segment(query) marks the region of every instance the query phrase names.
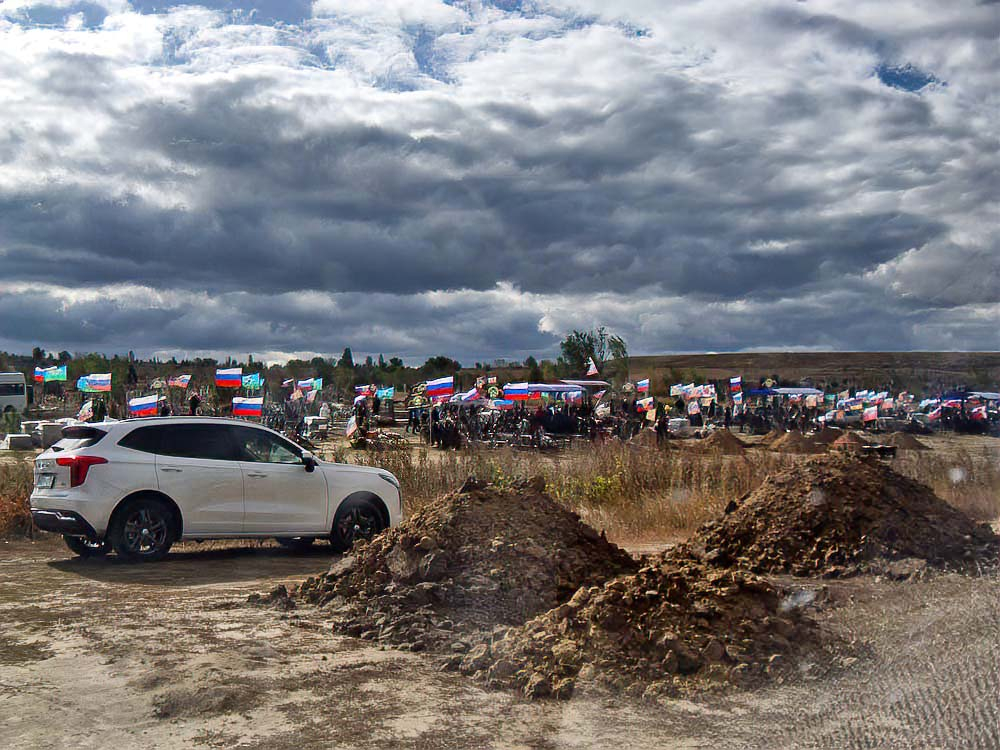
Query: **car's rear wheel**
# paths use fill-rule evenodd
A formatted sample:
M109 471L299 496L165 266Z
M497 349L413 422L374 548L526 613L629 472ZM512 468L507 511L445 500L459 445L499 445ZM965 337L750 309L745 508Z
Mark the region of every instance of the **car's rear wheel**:
M141 498L130 501L117 515L108 535L117 554L124 559L131 561L155 561L161 559L166 555L174 541L175 535L175 521L172 509L163 501L153 498Z
M105 540L97 541L93 541L82 537L68 536L64 535L63 539L67 547L75 554L82 558L93 557L101 557L106 555L112 551L112 545Z
M295 551L305 551L312 547L315 541L315 537L276 537L276 541L282 546Z
M372 499L354 499L341 504L335 516L330 539L332 547L339 552L345 552L349 550L357 539L370 539L383 530L387 525L380 509Z

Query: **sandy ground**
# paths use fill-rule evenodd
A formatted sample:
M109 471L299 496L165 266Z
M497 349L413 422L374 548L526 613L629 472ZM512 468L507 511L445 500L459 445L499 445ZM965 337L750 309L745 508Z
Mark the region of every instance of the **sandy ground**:
M439 672L431 657L380 649L365 642L331 635L317 611L303 608L286 614L244 605L246 595L324 571L331 559L324 550L304 555L273 547L243 546L207 549L185 543L160 564L144 565L72 558L57 539L0 544L0 748L192 747L294 748L600 748L1000 748L1000 579L942 576L919 583L893 583L862 579L828 585L818 617L829 630L857 639L862 656L835 677L810 677L763 690L691 701L644 702L605 694L583 694L567 702L528 703L505 693L488 692L460 675Z

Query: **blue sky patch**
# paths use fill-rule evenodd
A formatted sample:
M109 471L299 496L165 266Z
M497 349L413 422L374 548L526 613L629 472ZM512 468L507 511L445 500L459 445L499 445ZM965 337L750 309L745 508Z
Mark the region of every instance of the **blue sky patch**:
M901 66L894 66L882 63L876 67L875 72L881 82L887 86L915 93L931 83L939 83L938 79L933 75L908 64Z

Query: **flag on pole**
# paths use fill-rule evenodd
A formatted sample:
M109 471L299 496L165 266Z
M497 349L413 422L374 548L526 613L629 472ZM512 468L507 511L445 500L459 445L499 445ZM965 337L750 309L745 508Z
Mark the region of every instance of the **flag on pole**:
M310 390L306 395L306 403L312 403L316 401L316 397L319 392L318 390Z
M34 374L34 380L37 382L67 381L67 369L65 364L61 366L54 366L46 368L35 367Z
M367 398L367 394L358 394L360 395L356 395L353 402L355 405L363 401Z
M699 404L696 399L690 401L687 406L687 411L689 415L700 414L701 409Z
M650 382L648 378L637 381L636 387L637 393L648 393L650 389Z
M189 374L183 374L181 375L170 376L167 381L168 387L173 387L185 389L188 388L192 376Z
M451 396L454 392L454 376L449 376L433 380L427 382L425 392L428 398L433 399L443 396Z
M600 401L606 393L606 389L602 389L602 390L597 392L593 395L592 400L595 403Z
M352 436L358 429L357 421L355 416L352 416L347 422L345 434L348 438Z
M730 391L734 393L742 390L742 376L737 376L729 379L730 385Z
M504 399L514 401L526 401L531 397L527 383L510 383L503 386Z
M83 392L111 392L111 373L105 373L103 374L92 374L80 377L77 381L77 389Z
M237 396L233 398L232 406L234 416L249 417L261 417L263 409L263 397L249 398Z
M235 368L217 369L215 377L215 383L216 387L225 388L238 388L242 386L242 367Z
M466 392L460 394L461 401L466 402L472 401L476 400L479 396L479 390L474 387Z
M942 407L939 405L933 410L927 414L928 420L935 421L940 419L942 415Z
M88 400L83 404L76 417L77 420L82 421L88 421L94 417L94 404L93 400Z
M394 386L390 386L383 388L377 389L375 395L381 400L392 399L394 396Z
M987 407L984 403L984 405L974 408L970 412L970 418L975 421L983 421L987 420L988 415L987 411Z
M242 387L249 389L258 389L262 387L262 379L260 373L253 373L248 375L242 376Z
M732 393L732 400L735 405L741 405L743 402L743 394L742 390Z
M864 422L876 421L878 418L878 405L864 408L862 418Z
M647 412L656 408L654 398L652 397L649 397L636 401L636 408L638 412Z
M294 379L290 378L282 381L281 387L284 388L292 387L294 384Z
M599 370L593 358L594 357L588 357L588 368L586 372L587 377L593 376L599 374Z
M128 400L129 412L131 417L156 416L158 409L158 402L159 396L155 394L148 396L135 398Z

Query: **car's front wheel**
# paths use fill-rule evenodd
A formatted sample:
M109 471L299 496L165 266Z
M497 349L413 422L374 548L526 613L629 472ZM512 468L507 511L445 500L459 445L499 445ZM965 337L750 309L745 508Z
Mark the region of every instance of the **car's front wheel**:
M83 558L92 557L102 557L108 554L112 549L112 545L105 540L97 541L93 541L82 537L68 536L64 536L63 538L66 545L73 553Z
M330 538L331 546L338 552L345 552L349 550L357 539L370 539L383 530L387 525L381 511L372 499L355 499L343 502L336 513Z
M128 561L155 561L161 559L166 555L174 541L175 533L175 520L171 508L163 501L153 498L141 498L130 501L117 515L109 533L110 540L117 554Z

